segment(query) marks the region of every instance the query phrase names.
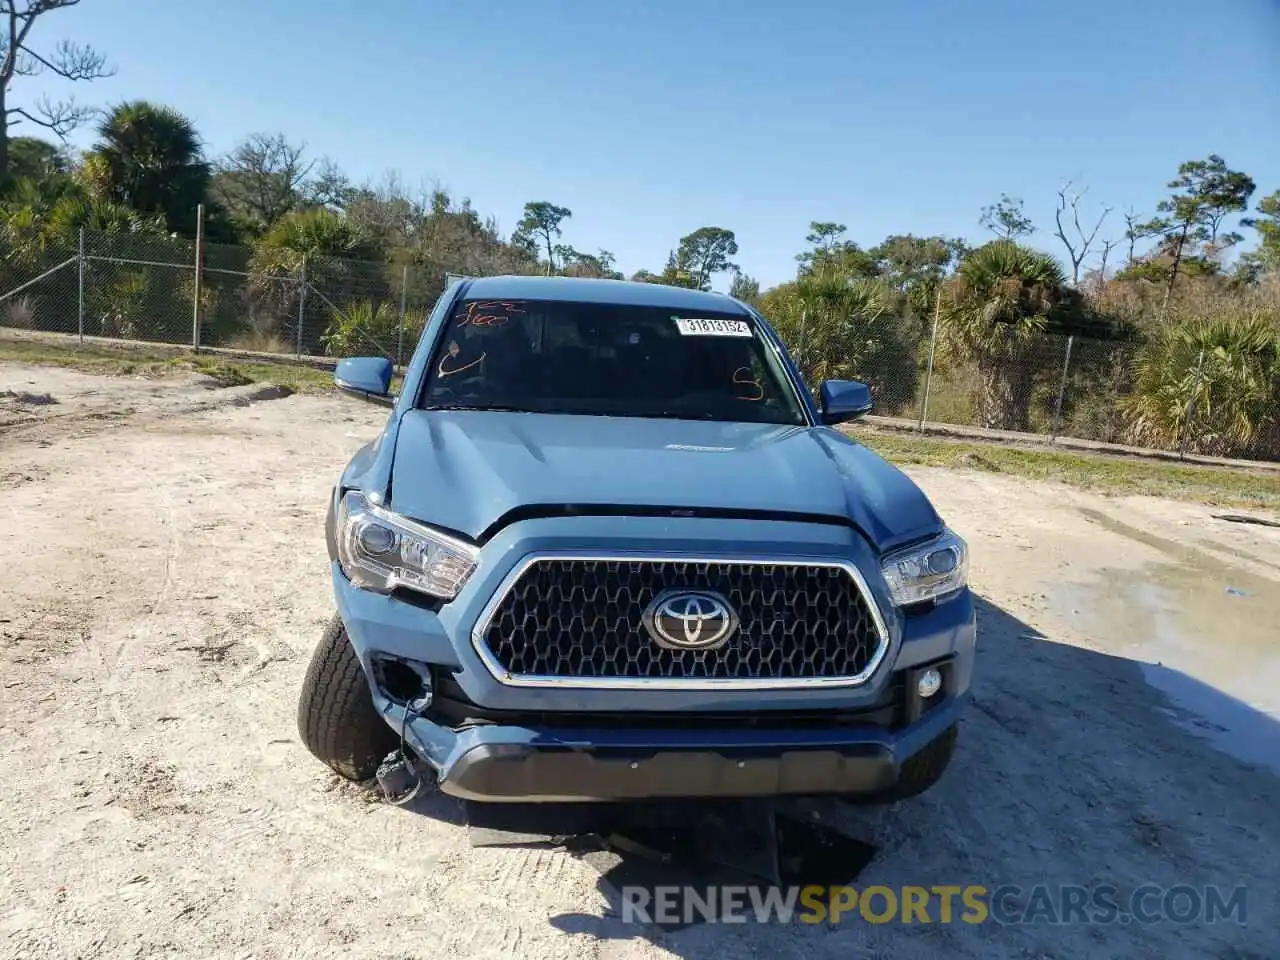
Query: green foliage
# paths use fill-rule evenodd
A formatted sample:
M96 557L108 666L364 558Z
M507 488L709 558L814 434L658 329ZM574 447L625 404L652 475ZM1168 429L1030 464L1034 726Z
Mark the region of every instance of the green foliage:
M1254 181L1243 173L1229 169L1222 157L1215 154L1205 160L1182 162L1177 177L1168 183L1169 188L1178 192L1160 202L1157 208L1162 215L1132 228L1131 232L1161 238L1154 262L1167 266L1162 277L1166 290L1166 303L1179 276L1183 274L1202 274L1217 271L1215 260L1224 250L1243 240L1239 233L1221 231L1225 218L1232 213L1245 210L1255 187ZM1142 276L1146 279L1160 279L1155 270L1149 270ZM1204 245L1204 252L1198 259L1188 253Z
M77 233L81 228L108 233L164 236L163 225L155 218L146 217L124 206L91 198L69 176L57 180L35 181L25 177L13 184L7 197L0 201L0 294L35 277L77 253Z
M392 290L377 245L351 217L322 208L291 211L279 220L258 243L249 261L252 287L269 314L303 324L304 331L326 329L329 321L318 321L335 304L362 300L386 300ZM270 334L277 331L257 327L259 334ZM313 341L308 339L302 346L308 350Z
M210 176L210 167L203 157L201 141L191 121L173 108L144 101L122 103L110 111L97 126L98 140L85 158L82 174L95 197L128 206L141 213L162 216L169 230L189 236L194 234L197 206L204 200Z
M348 216L324 209L290 212L277 221L257 245L251 263L254 272L274 275L295 274L305 261L314 265L332 258L363 260L380 259L380 251L364 230Z
M906 324L918 337L927 335L941 285L970 251L962 240L939 237L916 237L912 235L893 235L866 253L874 264L874 275L881 277L896 293L898 300L897 309Z
M738 269L728 258L737 254L738 246L733 231L719 227L707 226L699 229L681 238L672 266L674 275L688 277L692 286L697 289L710 289L710 279L716 274Z
M880 281L855 277L828 263L803 275L799 280L770 290L760 298L762 311L786 342L807 382L813 387L827 379L858 379L870 384L881 412L895 412L914 399L917 373L914 341L906 334L898 316L893 312L894 292Z
M378 355L395 359L399 334L399 313L384 301L364 301L347 304L341 311L335 310L326 332L321 339L327 355L340 357ZM412 344L416 341L418 331L406 332L406 342Z
M1034 348L1062 300L1065 278L1059 264L1051 257L1008 240L997 240L975 250L964 260L942 294L940 341L947 355L959 361L973 363L980 371L981 387L977 405L981 426L1025 431L1029 426L1032 394L1037 368Z
M754 305L760 300L760 286L757 280L739 271L735 271L729 290L729 295L734 298Z
M523 216L517 224L516 233L513 237L513 243L527 250L535 251L540 240L547 254L547 274L553 273L556 269L556 252L553 240L561 236L561 223L572 216L572 212L567 208L558 206L546 201L525 203Z
M9 141L8 176L11 181L26 178L33 181L42 182L58 177L65 177L70 173L72 164L65 150L50 142L32 137L16 137Z
M1160 330L1144 345L1137 359L1135 390L1127 405L1130 436L1137 442L1171 447L1179 444L1185 431L1191 440L1190 448L1202 453L1231 454L1247 446L1262 430L1274 424L1280 399L1280 312L1268 315L1258 311L1231 311L1181 318Z
M53 233L68 237L82 229L103 233L148 235L158 237L166 236L164 220L159 216L143 214L125 205L106 200L72 194L61 198L49 213L49 228Z
M1211 154L1207 160L1185 162L1179 166L1179 175L1168 184L1169 189L1180 191L1162 202L1156 208L1167 216L1154 222L1164 228L1157 232L1166 233L1180 229L1185 239L1230 245L1242 239L1239 234L1219 235L1223 220L1230 213L1244 210L1255 188L1254 180L1242 173L1228 169L1222 157Z
M1035 232L1034 223L1023 213L1023 200L1003 194L997 203L983 208L979 223L986 229L994 233L1003 240L1014 241Z
M816 221L810 223L810 232L805 238L811 247L795 256L799 264L798 275L802 276L812 271L829 268L851 277L871 278L879 275L879 267L874 258L855 243L840 239L847 229L844 224Z
M891 236L868 252L876 263L878 274L899 292L906 293L921 289L927 292L934 291L941 280L970 252L963 241L936 237L918 237L909 234Z
M1280 189L1260 200L1256 210L1262 216L1243 220L1244 225L1253 227L1258 232L1260 240L1259 248L1250 259L1255 262L1260 272L1269 272L1280 271Z
M669 256L666 266L661 274L654 274L647 270L641 270L632 276L632 281L654 283L690 289L705 289L696 276L689 270L679 264L676 253L672 251Z
M589 254L579 251L568 245L555 245L556 256L561 264L561 273L566 276L606 279L622 279L623 275L614 269L615 257L610 251L602 250L596 255Z
M980 247L964 260L943 298L943 330L948 346L962 358L984 360L1014 351L1032 335L1043 330L1065 283L1061 268L1052 257L1006 240L997 240Z
M86 283L86 333L96 336L130 339L148 339L181 343L190 341L192 308L189 294L184 294L182 272L170 267L134 267L106 262L95 263L92 283Z

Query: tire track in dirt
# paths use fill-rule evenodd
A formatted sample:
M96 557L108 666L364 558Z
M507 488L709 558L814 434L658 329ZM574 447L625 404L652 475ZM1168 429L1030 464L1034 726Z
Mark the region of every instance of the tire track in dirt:
M193 390L173 391L173 397L155 397L151 403L121 406L110 409L87 410L75 405L56 411L5 422L0 437L0 450L15 448L20 444L42 443L50 440L83 439L108 431L157 423L167 420L289 397L293 391L289 388L267 383L256 383L227 387L221 386L211 380L207 380Z

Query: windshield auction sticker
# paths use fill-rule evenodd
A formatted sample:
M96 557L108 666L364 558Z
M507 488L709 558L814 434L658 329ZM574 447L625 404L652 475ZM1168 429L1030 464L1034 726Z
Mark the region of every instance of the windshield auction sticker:
M744 337L749 337L753 335L751 327L746 321L719 319L673 317L680 334L685 336L702 335Z

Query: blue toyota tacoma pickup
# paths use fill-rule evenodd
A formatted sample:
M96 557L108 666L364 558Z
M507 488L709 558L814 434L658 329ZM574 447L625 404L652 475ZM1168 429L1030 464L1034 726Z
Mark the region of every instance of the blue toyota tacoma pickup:
M954 751L958 718L968 699L976 643L974 605L967 585L968 551L910 479L835 427L871 410L869 388L853 381L825 381L815 401L775 332L754 308L724 295L649 284L564 278L498 277L457 282L440 296L396 395L388 359L344 359L334 374L342 391L391 408L384 430L349 463L332 493L326 531L337 611L309 666L299 704L299 730L309 750L345 778L367 779L399 745L449 794L478 801L543 801L835 794L881 802L916 795L939 779Z

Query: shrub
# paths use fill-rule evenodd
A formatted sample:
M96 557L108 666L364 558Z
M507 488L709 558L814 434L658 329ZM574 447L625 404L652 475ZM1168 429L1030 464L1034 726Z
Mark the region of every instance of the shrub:
M335 310L326 332L321 339L327 355L334 356L379 355L395 359L400 332L399 312L383 301L366 301L349 305L341 311Z
M1246 450L1260 430L1274 421L1280 396L1280 327L1275 316L1256 310L1237 310L1179 318L1149 338L1137 356L1134 394L1126 404L1131 439L1139 443L1169 447L1181 444L1185 432L1189 450L1224 456Z

